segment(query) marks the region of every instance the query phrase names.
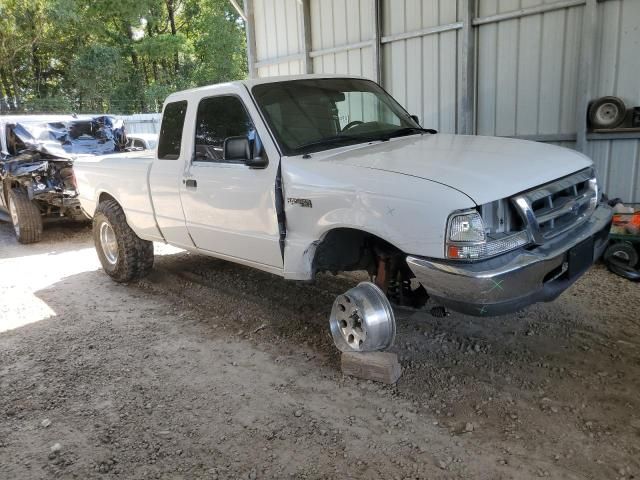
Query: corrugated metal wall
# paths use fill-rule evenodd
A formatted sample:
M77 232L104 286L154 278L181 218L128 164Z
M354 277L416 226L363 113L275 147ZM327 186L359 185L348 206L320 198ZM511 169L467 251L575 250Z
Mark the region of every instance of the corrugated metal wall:
M640 0L609 0L598 5L598 17L600 26L597 39L595 83L593 93L594 97L613 95L621 97L629 107L640 105ZM606 186L610 196L618 197L628 201L640 202L640 139L592 140L587 145L587 154L596 162L601 182Z
M258 61L271 58L284 57L295 54L299 54L302 50L302 44L300 26L300 6L297 0L264 0L255 2L255 14L254 12L257 54ZM260 77L283 75L292 75L302 73L300 60L290 60L258 68L258 73Z
M546 141L570 148L576 148L578 90L585 0L477 0L473 23L476 51L474 131L482 135L515 136ZM419 115L423 125L444 132L455 132L459 123L460 58L462 45L463 0L380 0L381 84L412 113ZM344 73L376 78L373 42L375 31L375 0L309 0L311 42L309 55L314 73ZM591 98L613 94L622 97L629 106L640 105L640 0L606 0L597 4L596 54L592 70ZM302 30L303 2L295 0L254 0L256 51L259 76L295 74L303 72L304 34ZM598 134L589 134L585 151L596 163L601 183L608 194L640 203L640 133L629 139L599 139Z
M506 136L569 133L576 133L576 89L582 21L583 5L534 15L478 26L477 103L477 134ZM478 16L483 17L543 4L541 0L480 0Z
M369 0L310 0L312 49L313 67L313 72L334 73L345 73L373 78L374 72L372 49L370 45L345 51L322 53L333 48L370 41L373 36L373 3Z
M413 114L418 115L424 125L445 132L456 132L457 98L457 60L458 43L456 29L444 32L385 43L382 50L383 66L382 82L386 89ZM430 1L408 0L383 0L382 33L384 37L441 25L452 24L458 20L458 6L456 0L436 0Z

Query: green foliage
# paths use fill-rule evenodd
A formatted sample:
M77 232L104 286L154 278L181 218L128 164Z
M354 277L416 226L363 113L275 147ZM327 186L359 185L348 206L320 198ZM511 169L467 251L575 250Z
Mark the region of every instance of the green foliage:
M161 61L164 59L173 57L176 54L188 54L190 49L190 45L185 35L180 32L175 35L165 35L153 37L146 37L134 44L134 50L137 54L145 56L151 61Z
M228 0L0 0L0 107L22 111L126 113L157 110L166 96L176 90L247 77L244 26Z

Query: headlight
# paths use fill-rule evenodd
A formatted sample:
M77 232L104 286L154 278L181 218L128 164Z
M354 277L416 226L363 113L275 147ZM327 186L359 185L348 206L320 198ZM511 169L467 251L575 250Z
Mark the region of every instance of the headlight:
M472 260L492 257L526 245L531 242L527 230L507 233L487 233L481 216L477 211L473 210L452 214L449 218L447 228L446 257L453 259L463 259Z
M481 242L485 240L485 231L483 222L479 213L475 211L471 211L452 216L449 220L448 236L448 240L452 242Z

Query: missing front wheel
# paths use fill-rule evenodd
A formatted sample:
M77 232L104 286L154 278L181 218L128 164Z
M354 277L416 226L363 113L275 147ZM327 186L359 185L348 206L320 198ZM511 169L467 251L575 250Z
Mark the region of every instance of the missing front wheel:
M403 257L398 255L387 255L377 252L377 268L375 273L372 277L373 282L383 291L391 303L398 306L402 306L414 308L422 308L427 303L429 296L425 288L421 285L414 285L412 281L414 276Z

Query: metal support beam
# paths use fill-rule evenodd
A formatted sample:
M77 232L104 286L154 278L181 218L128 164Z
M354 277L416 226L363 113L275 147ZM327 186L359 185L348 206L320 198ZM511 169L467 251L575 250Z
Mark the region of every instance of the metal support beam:
M461 43L460 50L458 70L458 97L457 120L457 133L462 134L471 135L475 133L475 112L476 108L475 95L475 69L476 59L475 32L473 26L472 21L476 12L476 0L463 0L461 3L461 13L462 29L460 33L460 39Z
M585 153L587 145L587 112L592 90L594 63L595 65L595 39L597 32L597 0L586 0L585 10L583 16L579 65L577 81L576 126L577 137L576 144L576 150Z
M382 44L390 43L396 41L411 39L425 36L459 29L463 27L462 21L449 24L441 25L402 33L384 36L380 39Z
M374 71L374 80L381 85L382 81L382 69L381 46L381 21L382 9L381 0L371 0L373 3L373 22L372 29L374 36L372 46L372 51Z
M473 21L473 26L481 25L519 18L553 11L573 7L584 5L586 0L563 0L557 2L533 7L529 7L484 17L474 18Z
M256 61L254 65L256 69L272 65L294 61L304 61L304 54L300 53L293 54L279 57L272 58Z
M310 6L310 0L301 0L301 45L303 50L302 67L302 73L309 74L313 73L313 62L310 55L312 46L311 29Z
M257 78L256 51L254 8L253 0L244 0L244 14L246 19L245 24L247 47L248 70L249 78Z
M247 19L243 11L240 7L236 0L230 0L230 2L234 8L243 20L245 23L247 20Z
M341 45L335 47L318 50L316 50L309 52L309 56L312 58L329 54L339 53L355 49L358 49L367 47L372 46L374 42L370 41L364 41L356 43Z

